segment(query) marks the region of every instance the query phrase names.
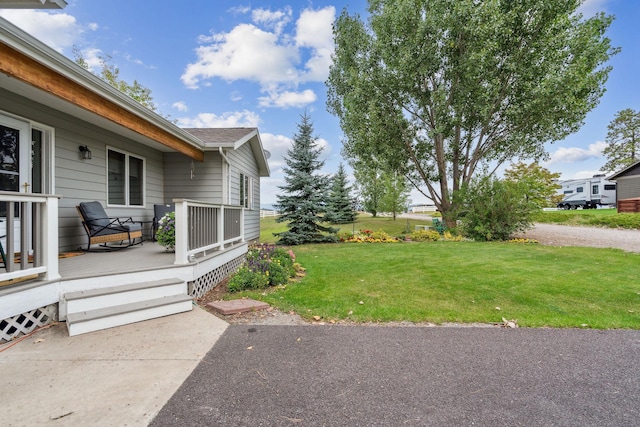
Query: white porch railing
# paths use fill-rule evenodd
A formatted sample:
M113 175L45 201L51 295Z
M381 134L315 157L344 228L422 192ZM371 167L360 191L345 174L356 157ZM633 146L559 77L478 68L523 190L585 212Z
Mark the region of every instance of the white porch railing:
M176 239L175 246L175 264L187 264L190 258L200 254L205 254L209 251L225 249L225 245L237 242L244 242L244 210L241 206L217 205L186 199L174 199L175 207L175 235Z
M58 267L58 201L61 196L51 195L0 191L0 200L4 205L4 217L0 219L0 243L5 254L3 267L0 267L0 281L5 283L25 277L37 276L41 280L52 280L60 277Z

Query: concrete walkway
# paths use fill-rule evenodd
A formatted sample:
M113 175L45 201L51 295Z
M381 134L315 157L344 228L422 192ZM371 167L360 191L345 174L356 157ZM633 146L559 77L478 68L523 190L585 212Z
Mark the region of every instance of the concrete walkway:
M59 324L31 335L26 339L0 352L0 372L3 408L0 424L4 426L146 426L164 405L212 347L229 324L194 305L193 311L115 328L72 337L68 336L65 324Z
M323 326L230 325L218 342L153 421L152 426L451 426L637 426L640 419L640 330L523 329L451 327Z

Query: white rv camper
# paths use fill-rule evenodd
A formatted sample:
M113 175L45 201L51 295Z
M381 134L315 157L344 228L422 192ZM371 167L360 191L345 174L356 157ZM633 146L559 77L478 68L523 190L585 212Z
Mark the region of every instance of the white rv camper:
M615 205L616 201L616 182L606 180L604 174L598 174L590 178L569 180L561 182L562 188L561 190L564 196L563 200L557 205L558 208L565 209L576 209L581 206L584 209L594 209L599 206L608 205Z

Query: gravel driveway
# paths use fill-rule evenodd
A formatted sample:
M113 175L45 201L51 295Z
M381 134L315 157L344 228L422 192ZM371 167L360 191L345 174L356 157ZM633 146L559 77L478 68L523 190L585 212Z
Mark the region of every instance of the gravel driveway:
M574 226L551 224L536 223L534 228L522 234L525 237L538 240L542 245L563 246L583 246L603 248L616 248L633 252L640 252L640 230L613 229L609 228Z
M616 248L633 252L640 252L640 230L615 229L596 227L574 226L540 223L536 223L533 229L521 234L520 236L537 240L543 245L560 246L582 246L604 248ZM405 213L398 218L420 219L428 221L425 215Z

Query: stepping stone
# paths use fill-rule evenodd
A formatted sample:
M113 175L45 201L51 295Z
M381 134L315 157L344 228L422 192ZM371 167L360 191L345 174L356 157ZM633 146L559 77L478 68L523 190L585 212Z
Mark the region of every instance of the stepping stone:
M270 307L269 304L263 302L250 299L236 299L238 300L218 301L211 302L206 304L207 306L213 308L217 312L223 315L227 315L241 313L251 311L255 311L264 310Z

